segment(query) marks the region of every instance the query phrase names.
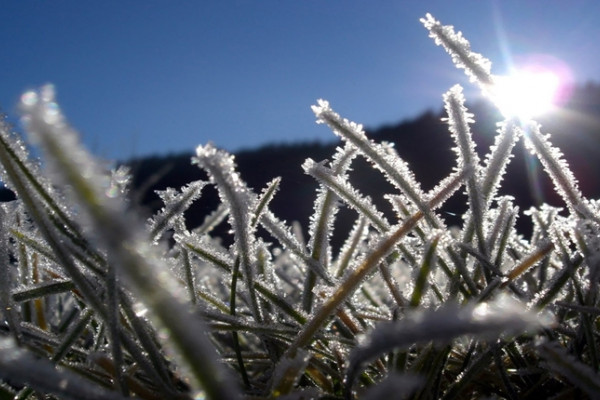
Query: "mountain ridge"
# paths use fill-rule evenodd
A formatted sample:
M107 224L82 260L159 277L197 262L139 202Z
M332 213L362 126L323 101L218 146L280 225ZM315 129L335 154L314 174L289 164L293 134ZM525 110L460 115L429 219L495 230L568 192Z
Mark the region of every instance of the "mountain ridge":
M312 212L314 196L318 183L302 172L301 165L308 156L318 162L332 157L339 140L333 140L327 143L317 142L268 144L254 149L243 150L234 154L241 177L258 193L273 177L282 176L281 189L270 204L274 213L284 220L297 220L307 227L308 217ZM553 145L561 149L579 182L584 195L591 198L600 198L600 177L596 171L600 171L600 85L590 84L575 89L571 100L555 113L539 119L543 132L551 132ZM415 118L369 130L366 136L377 142L386 141L392 143L401 157L408 163L424 190L430 189L451 172L455 165L454 144L443 119L445 112L429 110ZM151 156L126 162L133 174L133 192L139 204L154 212L162 206L154 192L169 187L178 188L194 180L206 179L204 172L191 163L192 151L166 156ZM522 211L545 202L558 206L562 204L538 161L526 152L523 145L518 143L507 172L507 179L503 182L502 193L513 196ZM471 126L480 159L488 152L496 134L496 125L502 118L488 102L476 102L468 108L476 120ZM385 188L386 182L360 159L353 165L353 183L387 213L392 211L386 201L378 198L376 194L390 192ZM201 198L188 211L191 227L200 224L205 215L214 209L218 203L217 193L205 188ZM466 203L464 197L456 196L445 205L449 223L461 223L452 220L453 210L460 215ZM348 225L354 220L350 213Z

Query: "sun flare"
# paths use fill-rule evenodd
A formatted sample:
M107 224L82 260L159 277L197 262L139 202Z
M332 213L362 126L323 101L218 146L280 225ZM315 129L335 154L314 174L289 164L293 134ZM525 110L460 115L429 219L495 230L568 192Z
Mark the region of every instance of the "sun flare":
M555 73L550 71L540 71L518 70L507 76L496 76L494 88L489 92L491 98L506 118L510 118L514 117L522 119L529 119L533 117L538 116L551 110L555 105L560 85L561 84L559 76Z

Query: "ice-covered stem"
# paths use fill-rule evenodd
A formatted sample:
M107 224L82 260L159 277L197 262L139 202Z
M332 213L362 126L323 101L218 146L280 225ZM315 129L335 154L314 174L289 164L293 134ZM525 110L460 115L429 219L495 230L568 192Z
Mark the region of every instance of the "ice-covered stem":
M20 199L24 204L29 214L53 251L58 263L63 267L84 298L92 308L101 315L106 316L106 311L104 307L92 285L76 265L45 212L45 208L42 204L43 197L35 196L34 193L40 194L37 190L31 190L27 181L34 178L24 172L29 170L23 165L23 161L15 153L11 146L4 140L5 132L3 131L1 136L0 145L0 160L6 175L11 183L11 187L16 191ZM7 127L2 126L2 131Z
M58 203L60 198L42 174L38 164L29 161L26 147L19 138L10 132L10 128L4 121L0 119L0 148L1 180L9 187L20 195L24 190L28 190L27 198L31 192L40 206L44 206L51 210L53 219L59 222L64 234L71 238L75 244L86 248L87 252L93 253L90 246L83 240L78 228L73 223L67 215L68 211ZM30 202L24 201L26 208L31 206ZM90 254L94 258L98 258L98 254Z
M340 251L338 258L336 262L337 270L335 274L335 278L341 278L359 249L359 243L363 242L366 238L369 226L366 222L365 217L361 216L355 221L352 229Z
M474 122L472 114L468 112L464 104L465 100L461 85L454 85L444 96L444 100L446 109L448 116L447 120L451 134L457 145L455 150L458 157L458 169L469 168L473 170L466 182L469 205L478 242L479 251L484 255L488 252L485 246L485 236L484 232L485 224L485 220L486 204L479 180L480 176L480 171L479 158L475 150L475 146L469 126L469 124Z
M424 199L424 194L407 163L389 149L368 139L361 125L343 118L332 109L327 101L319 99L317 105L313 105L312 109L317 118L317 123L325 123L340 137L345 141L352 144L367 160L383 173L390 183L404 193L424 213L427 220L434 228L438 228L438 222L427 207L427 203Z
M483 206L485 210L489 209L492 200L495 199L507 166L512 158L512 151L520 137L522 132L517 126L515 120L507 120L499 124L498 133L495 138L494 144L486 156L484 166L481 171L480 184L483 200ZM476 226L472 213L470 214L464 226L462 240L466 243L471 242Z
M222 254L218 251L212 248L206 243L199 240L194 240L194 237L190 235L175 234L175 240L183 247L187 249L203 260L218 268L228 274L232 274L234 269L234 260L230 259L228 254ZM306 318L292 307L279 293L275 293L273 289L262 283L257 279L254 284L254 289L267 299L270 302L279 308L299 324L305 324ZM238 273L238 278L242 275Z
M21 338L20 324L18 316L18 310L14 301L11 295L11 283L14 272L9 269L11 265L8 245L9 243L7 233L7 215L3 207L0 207L0 306L9 328L17 344L20 344L22 337Z
M0 378L17 385L28 385L42 393L53 393L62 399L111 400L124 400L127 398L85 379L79 374L65 368L55 367L51 361L38 357L32 353L15 345L11 338L1 338L0 343Z
M232 156L224 151L218 150L210 144L203 146L198 146L196 150L196 156L192 161L208 172L211 181L217 187L221 200L229 206L230 212L229 220L234 232L236 250L240 259L240 267L244 272L245 282L248 288L254 287L254 271L255 265L253 229L251 225L251 210L256 199L252 195L238 173ZM263 318L254 290L248 290L252 313L257 322L262 322Z
M486 206L489 207L489 203L495 198L502 179L506 171L506 168L512 157L512 150L521 136L521 131L516 125L514 120L508 120L499 124L498 133L495 138L494 143L486 157L481 186Z
M415 308L419 306L425 292L428 279L429 279L429 275L435 265L437 254L437 249L442 233L437 231L436 233L426 244L419 272L415 280L413 292L410 301L410 306Z
M142 223L126 213L121 198L108 197L99 165L78 142L76 133L68 126L55 102L52 87L44 87L40 93L30 92L22 104L27 131L40 145L54 173L52 177L57 183L66 185L85 219L98 239L104 244L110 256L133 289L151 311L151 315L168 334L181 360L185 362L210 399L239 398L239 393L229 374L218 361L215 349L205 334L207 330L205 324L182 303L181 288L168 272L168 268L160 262L160 258L150 244L150 239L144 231ZM70 261L70 257L64 255L65 260ZM50 232L49 237L55 236Z
M493 83L493 79L491 73L491 61L479 54L471 51L470 44L463 36L461 31L455 33L453 25L443 25L428 13L425 17L420 19L421 22L429 32L429 36L435 40L436 45L441 45L450 55L454 64L457 68L464 69L466 74L472 82L477 82L484 91L488 89Z
M65 334L60 344L49 361L56 365L65 356L72 347L83 332L92 318L93 314L92 310L88 308L83 310L80 315L78 321L73 323L71 327ZM33 389L30 387L24 387L13 400L25 400L33 393Z
M335 215L338 209L338 197L334 192L321 184L314 206L315 211L310 221L310 238L308 246L311 250L311 257L316 260L327 269L331 259L329 244ZM331 166L333 174L337 176L345 176L347 171L356 155L356 151L352 146L348 145L338 148ZM313 289L316 283L317 277L314 271L309 271L305 282L303 296L303 310L310 313L312 308L314 294Z
M578 187L577 182L567 163L563 158L562 152L557 148L553 147L549 139L550 135L541 133L540 126L536 121L529 121L523 128L525 132L526 145L529 150L535 153L553 182L556 191L563 199L571 212L581 217L596 220L597 218L584 199Z
M333 283L328 274L321 263L311 257L307 252L304 245L291 233L290 227L276 217L271 211L267 210L263 215L259 223L274 237L281 243L281 245L301 260L310 270L314 272L329 285L332 285Z
M334 192L325 187L321 187L314 206L315 213L310 222L310 229L311 235L308 246L312 251L312 257L320 261L324 266L326 259L332 227L334 217L338 208L336 203L338 199ZM332 173L336 176L340 176L345 177L347 171L356 155L356 150L351 146L348 145L338 148L331 166Z
M183 187L180 192L168 187L166 190L156 192L163 202L164 206L151 220L149 225L150 237L156 242L168 228L174 228L178 231L183 231L185 228L185 222L183 216L184 211L188 209L192 202L199 198L202 190L206 183L202 181L194 181Z
M120 298L118 285L119 281L115 264L109 261L107 264L106 285L106 302L108 314L108 329L110 340L111 352L115 366L115 384L118 390L126 397L129 391L127 383L124 376L123 359L120 336L121 324L119 309Z
M543 342L538 347L538 351L545 360L548 368L557 374L564 377L583 391L591 398L597 398L600 391L600 379L596 371L591 368L586 364L562 347L554 342Z
M422 310L416 311L399 321L381 323L367 334L363 343L356 347L351 354L350 361L346 376L346 399L350 399L352 385L361 365L382 354L398 348L404 348L415 344L433 341L441 344L451 342L454 338L467 334L494 337L504 332L519 333L531 328L538 329L552 325L552 319L545 315L541 316L535 312L527 310L524 306L511 298L506 294L489 303L472 304L462 307L452 303L447 304L436 310Z
M539 261L548 255L554 248L554 244L549 241L542 246L534 251L533 253L526 257L523 257L519 264L512 268L506 275L506 280L503 282L502 287L506 286L511 282L524 273L533 266Z
M380 231L385 231L389 230L390 224L382 213L374 205L369 197L362 196L347 180L336 174L330 169L324 166L323 163L318 163L308 157L302 165L305 173L313 177L335 194L358 213L360 215L366 217L375 228Z
M318 331L336 310L358 287L366 276L378 266L393 249L397 242L413 229L424 216L423 211L419 211L403 221L400 226L369 253L362 263L346 277L330 297L324 302L307 323L283 356L294 357L298 348L303 348L309 345ZM437 207L460 187L465 177L464 172L457 175L434 195L426 206L430 209Z

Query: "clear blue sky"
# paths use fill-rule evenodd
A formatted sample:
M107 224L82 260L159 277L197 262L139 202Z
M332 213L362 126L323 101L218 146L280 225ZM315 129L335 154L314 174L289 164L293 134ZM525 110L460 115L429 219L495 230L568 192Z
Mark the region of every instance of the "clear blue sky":
M441 95L455 83L468 84L441 48L435 46L418 20L428 11L445 24L452 24L470 40L473 49L493 60L493 72L501 74L511 56L545 53L567 62L577 82L600 81L600 23L600 0L480 1L269 0L239 1L216 0L162 1L136 0L66 1L3 1L0 22L2 65L0 77L0 107L13 118L17 115L15 106L22 92L49 82L56 84L60 104L72 124L80 131L87 146L96 154L110 159L195 150L196 145L210 141L231 151L272 143L334 138L325 127L315 125L310 106L319 98L325 98L344 116L370 127L414 117L424 110L441 108Z

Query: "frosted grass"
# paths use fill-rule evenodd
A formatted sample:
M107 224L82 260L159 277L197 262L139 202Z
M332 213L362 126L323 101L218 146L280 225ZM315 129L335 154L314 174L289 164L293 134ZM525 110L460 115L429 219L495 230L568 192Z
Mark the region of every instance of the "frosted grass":
M146 221L139 216L129 189L131 177L127 168L110 169L86 150L62 113L51 85L23 94L21 108L29 140L44 156L43 160L33 160L22 139L0 120L0 176L17 195L17 201L0 204L0 382L0 397L21 399L50 396L60 399L278 399L372 399L384 396L451 399L572 397L581 393L593 398L598 391L598 287L600 251L599 202L583 196L565 158L534 121L506 120L498 126L493 146L480 159L469 127L476 117L468 112L461 87L455 85L444 95L449 133L455 142L456 164L432 190L424 193L409 166L390 144L373 142L359 124L341 117L322 99L313 107L318 123L326 123L343 143L328 160L307 159L300 167L315 180L314 212L304 232L295 221L282 221L269 209L282 180L275 177L256 193L244 181L232 155L209 144L198 147L192 162L208 172L208 179L157 192L165 205ZM515 227L521 212L502 185L513 150L523 135L525 147L537 155L564 202L564 209L542 205L523 214L533 223L533 234L526 238ZM431 36L484 92L494 89L491 61L473 51L462 34L428 15L421 20ZM392 184L390 192L368 198L353 184L353 162L358 155ZM197 227L189 227L184 214L209 184L216 186L222 203ZM464 185L469 206L459 227L448 226L439 208ZM339 229L340 207L352 208L354 220L347 232ZM226 223L233 235L233 244L224 246L214 229ZM392 212L377 209L380 199L392 204ZM332 247L333 232L344 240L340 249Z

